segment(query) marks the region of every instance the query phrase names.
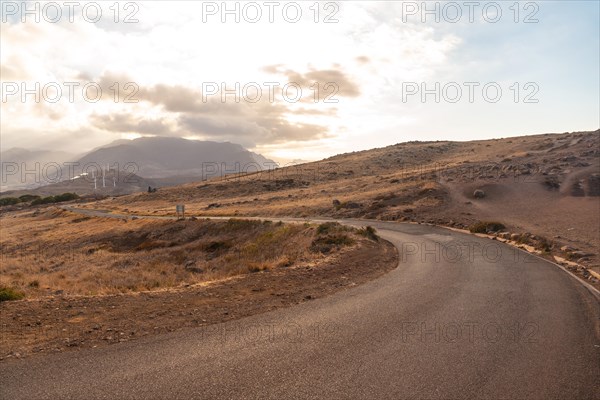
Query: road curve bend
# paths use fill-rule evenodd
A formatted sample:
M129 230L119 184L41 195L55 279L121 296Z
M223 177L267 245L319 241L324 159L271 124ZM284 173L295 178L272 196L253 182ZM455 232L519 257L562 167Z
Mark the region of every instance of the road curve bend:
M368 221L382 237L393 243L401 253L399 267L382 277L358 287L300 305L221 324L186 330L100 348L7 361L0 363L0 399L10 399L360 399L600 399L600 301L575 278L550 263L499 242L431 226ZM340 222L355 225L367 225L365 221L349 220Z

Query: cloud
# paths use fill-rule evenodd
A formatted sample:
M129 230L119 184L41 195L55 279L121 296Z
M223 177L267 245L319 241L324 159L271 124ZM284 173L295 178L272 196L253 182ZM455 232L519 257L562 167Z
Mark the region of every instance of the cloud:
M346 97L358 97L360 94L359 83L353 80L345 73L340 69L319 69L311 68L306 72L299 72L292 69L285 69L280 65L272 65L262 68L265 72L287 76L288 82L297 84L304 88L309 88L316 83L323 87L328 84L332 83L338 86L337 94Z
M180 85L168 85L163 83L147 87L141 86L135 95L141 107L156 109L159 116L148 119L147 115L117 112L102 114L93 113L88 120L95 128L114 133L187 137L196 137L208 140L232 141L250 147L262 144L284 143L290 141L310 141L330 137L327 126L297 119L314 116L335 117L337 108L314 109L303 107L294 107L294 104L287 103L280 98L272 102L267 95L262 96L259 101L252 103L243 99L239 102L235 102L233 97L228 97L224 103L219 96L203 98L202 93L199 89ZM108 90L116 81L121 85L134 81L129 76L115 73L106 73L98 79L103 90Z
M101 116L93 113L90 117L90 122L97 128L107 131L119 133L138 133L143 135L166 136L173 136L174 132L169 123L163 119L145 119L128 114L114 114Z

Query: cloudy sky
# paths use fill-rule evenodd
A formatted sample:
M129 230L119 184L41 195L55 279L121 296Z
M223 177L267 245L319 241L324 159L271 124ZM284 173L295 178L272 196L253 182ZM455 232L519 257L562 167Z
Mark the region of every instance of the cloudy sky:
M345 2L211 2L189 1L85 2L71 8L66 2L29 2L27 14L20 2L3 1L0 45L2 96L0 125L2 151L12 147L60 150L79 153L118 139L154 135L236 142L276 160L314 160L339 153L376 147L412 140L465 140L539 133L599 129L599 39L600 13L598 1L500 2L426 2L389 1Z

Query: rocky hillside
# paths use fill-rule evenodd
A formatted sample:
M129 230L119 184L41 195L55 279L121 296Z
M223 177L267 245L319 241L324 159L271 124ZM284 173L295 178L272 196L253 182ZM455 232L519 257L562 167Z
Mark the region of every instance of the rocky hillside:
M502 222L508 232L542 237L558 248L566 246L588 254L582 261L592 265L599 264L600 242L600 131L540 135L467 142L408 142L377 149L339 155L317 162L257 173L226 177L165 189L157 193L134 195L107 202L101 206L153 214L172 214L176 203L185 203L189 212L199 215L270 215L304 217L316 216L366 218L421 223L431 223L464 229L483 219Z

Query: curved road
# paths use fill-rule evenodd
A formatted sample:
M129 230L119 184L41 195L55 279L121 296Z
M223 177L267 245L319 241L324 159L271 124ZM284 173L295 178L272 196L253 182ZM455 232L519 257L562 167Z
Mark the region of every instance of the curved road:
M379 399L600 399L600 302L594 293L557 266L500 243L436 227L369 221L381 236L395 244L401 253L399 268L376 280L334 295L288 308L221 324L186 330L106 347L9 361L0 364L0 399ZM365 221L341 221L362 226Z

